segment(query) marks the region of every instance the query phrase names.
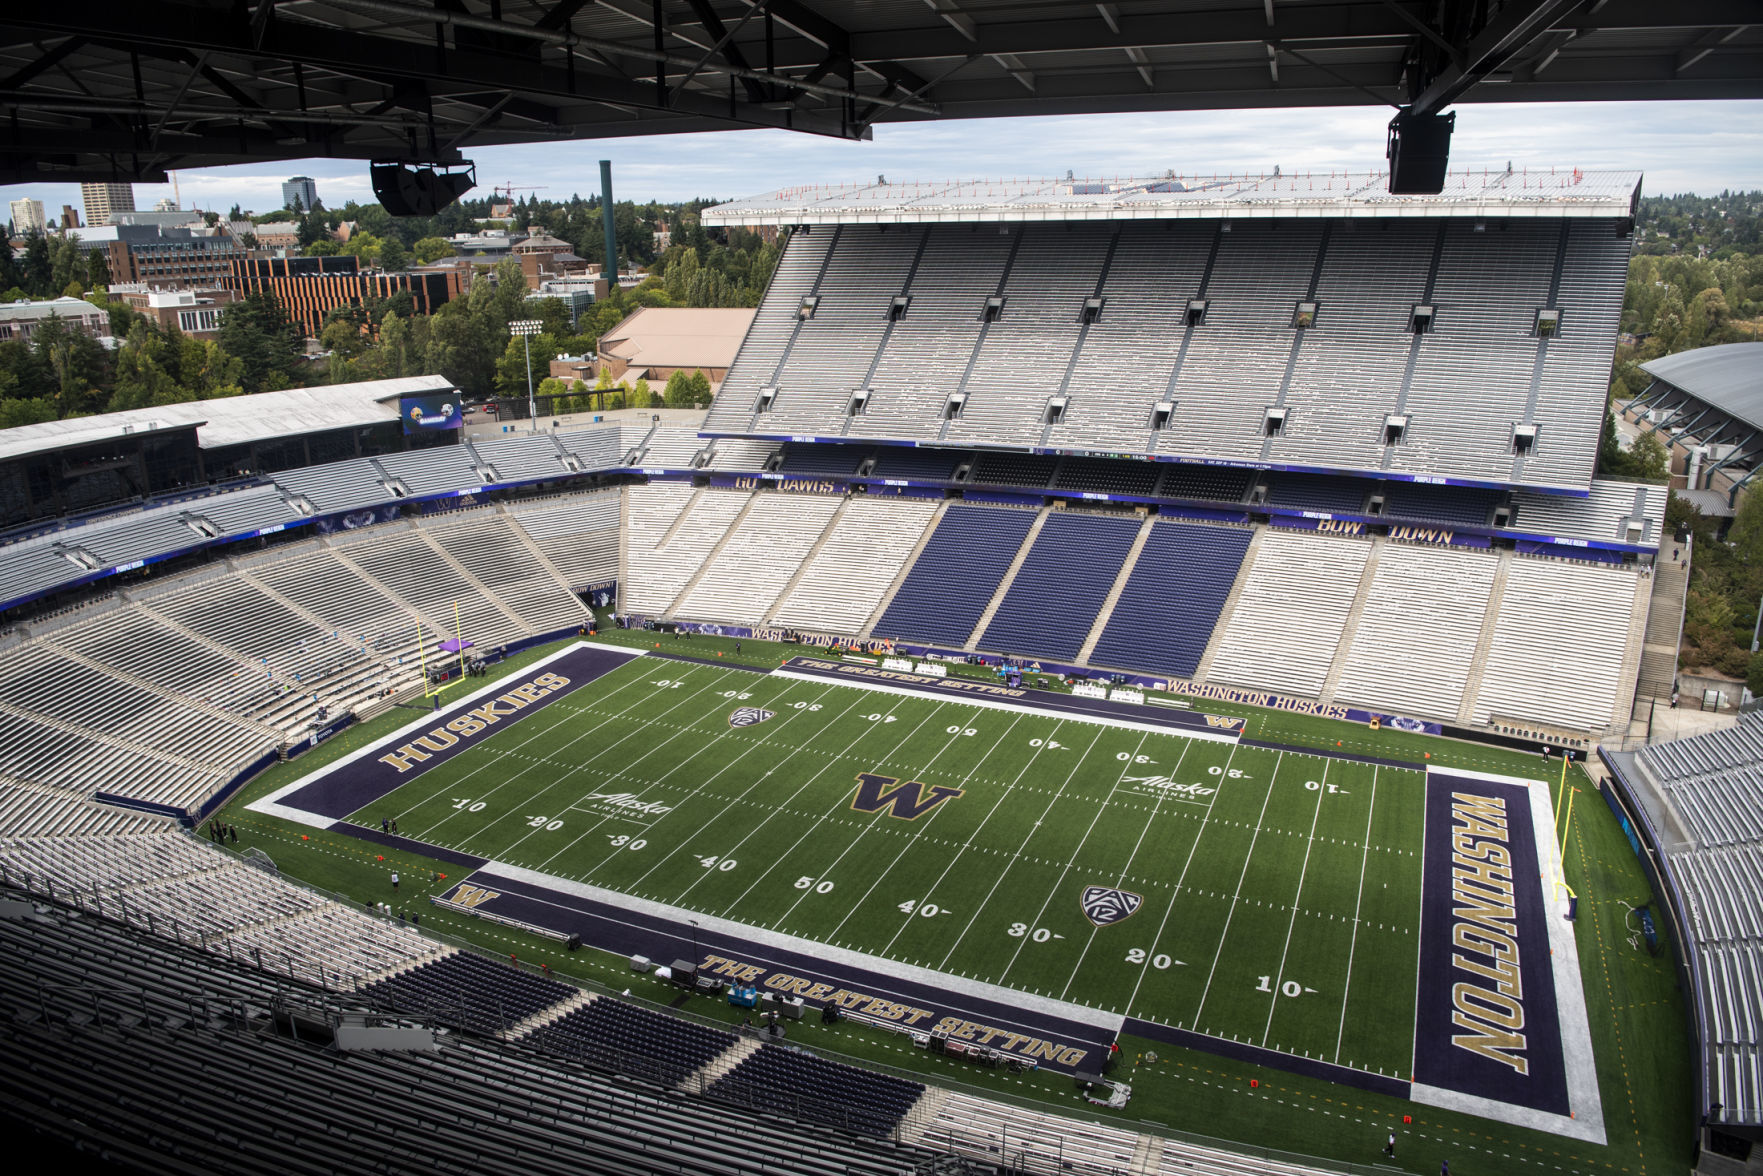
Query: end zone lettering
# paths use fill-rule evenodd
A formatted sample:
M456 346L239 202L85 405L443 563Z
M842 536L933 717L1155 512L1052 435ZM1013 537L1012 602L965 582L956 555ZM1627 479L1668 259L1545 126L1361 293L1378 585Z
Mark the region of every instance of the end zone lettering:
M431 758L431 754L447 750L465 739L472 738L501 720L512 716L546 696L570 685L570 679L548 672L520 685L416 738L393 751L379 757L379 761L402 773Z
M917 1028L937 1015L934 1011L907 1005L782 972L771 973L762 965L756 965L711 954L705 956L702 970L725 977L738 984L759 985L785 996L799 996L806 1002L835 1005L845 1011ZM943 1033L950 1037L987 1046L1025 1058L1078 1068L1088 1056L1088 1050L952 1016L943 1016L933 1025L923 1025L920 1032Z
M1478 978L1474 981L1457 981L1452 988L1452 1023L1470 1032L1451 1036L1453 1045L1512 1068L1519 1076L1529 1073L1522 985L1506 807L1502 798L1456 791L1452 793L1453 928L1453 966Z

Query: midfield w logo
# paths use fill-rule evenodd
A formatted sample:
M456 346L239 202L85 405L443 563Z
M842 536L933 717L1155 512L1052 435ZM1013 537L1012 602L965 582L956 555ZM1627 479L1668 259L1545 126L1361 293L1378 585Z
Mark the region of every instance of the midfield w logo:
M862 772L857 778L860 783L851 805L854 810L867 813L875 813L888 808L892 817L908 820L915 820L946 800L964 795L962 789L941 785L926 786L916 781L899 782L898 778Z
M465 883L461 883L451 896L450 901L469 908L474 908L489 900L500 897L500 893L486 888Z

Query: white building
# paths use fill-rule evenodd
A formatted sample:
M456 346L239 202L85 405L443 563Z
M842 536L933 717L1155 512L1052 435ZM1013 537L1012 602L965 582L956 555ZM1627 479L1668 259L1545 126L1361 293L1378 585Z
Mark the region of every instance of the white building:
M20 235L28 234L33 231L40 232L46 231L45 207L41 201L33 199L15 199L10 202L10 213L14 233Z

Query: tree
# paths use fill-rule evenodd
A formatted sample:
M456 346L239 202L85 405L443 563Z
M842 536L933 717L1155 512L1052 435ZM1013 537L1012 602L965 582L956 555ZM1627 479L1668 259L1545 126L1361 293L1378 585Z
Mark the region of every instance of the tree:
M627 397L626 402L629 407L651 407L660 406L661 401L651 390L649 383L645 378L639 378Z
M110 377L109 358L101 346L90 336L58 316L53 315L39 324L32 339L32 347L53 375L54 397L58 417L88 414L97 410L102 403Z
M175 404L192 398L185 394L172 374L166 370L169 348L164 338L143 319L137 319L124 345L117 354L114 389L106 407L112 412L138 408Z
M708 408L712 399L711 387L709 379L701 369L695 369L690 379L690 383L694 407L701 408Z
M663 400L666 407L676 409L685 409L693 406L693 391L690 377L680 370L675 370L669 378L663 391Z
M302 350L303 336L298 326L289 320L277 299L271 294L258 292L249 294L225 308L222 314L218 341L228 354L237 358L241 365L239 382L245 392L250 393L286 388L293 385L296 358Z
M441 259L455 255L455 250L452 244L444 238L436 237L425 237L416 241L411 249L420 264L429 264Z
M510 398L524 398L527 394L529 377L527 340L520 336L511 335L497 364L496 387L498 394ZM551 336L541 332L530 338L530 346L532 378L535 382L547 375L550 357L554 354L555 344Z
M389 272L397 272L406 269L410 264L410 254L402 242L395 236L382 238L380 242L379 261L381 268Z
M0 430L57 419L54 402L46 398L34 397L30 398L0 398Z
M341 255L344 251L342 246L335 241L327 239L321 239L304 246L302 250L302 255L310 257L335 256Z

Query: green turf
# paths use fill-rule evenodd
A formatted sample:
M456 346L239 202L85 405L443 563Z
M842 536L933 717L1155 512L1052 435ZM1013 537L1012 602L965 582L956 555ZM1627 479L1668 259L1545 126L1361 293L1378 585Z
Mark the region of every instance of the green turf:
M705 666L645 657L504 731L361 814L364 821L399 812L403 832L494 857L812 938L1373 1070L1405 1073L1410 1050L1419 864L1420 774L1028 716ZM1603 1148L1152 1043L1125 1039L1134 1101L1118 1120L1369 1165L1390 1126L1402 1140L1397 1169L1430 1173L1448 1155L1454 1172L1681 1172L1693 1121L1684 1017L1669 963L1628 943L1629 907L1650 897L1624 835L1577 769L1581 791L1567 854L1568 877L1582 895L1579 943L1610 1143ZM241 810L245 802L410 721L408 708L359 727L251 784L228 808L246 844L268 849L286 871L356 898L391 900L385 874L401 868L409 905L451 889L450 867L299 827ZM1246 714L1255 737L1534 777L1539 761L1507 751L1290 714L1205 703L1203 710ZM902 1040L849 1024L805 1027L807 1044L1003 1095L1079 1107L1070 1084L1049 1074L1010 1076L911 1050ZM425 906L423 926L661 1002L675 992L597 952L571 956L544 940ZM856 772L869 771L966 790L913 822L851 810ZM1148 901L1131 919L1097 930L1082 916L1074 896L1092 881L1138 891ZM674 811L635 819L582 798L620 791L665 796ZM1126 783L1123 776L1158 775L1218 789L1211 798ZM801 648L744 641L738 661L769 668ZM678 652L736 662L732 640L695 638ZM755 704L778 712L768 723L732 730L727 712ZM518 673L545 650L524 653L498 671ZM726 1019L723 1006L697 998L693 1012Z

